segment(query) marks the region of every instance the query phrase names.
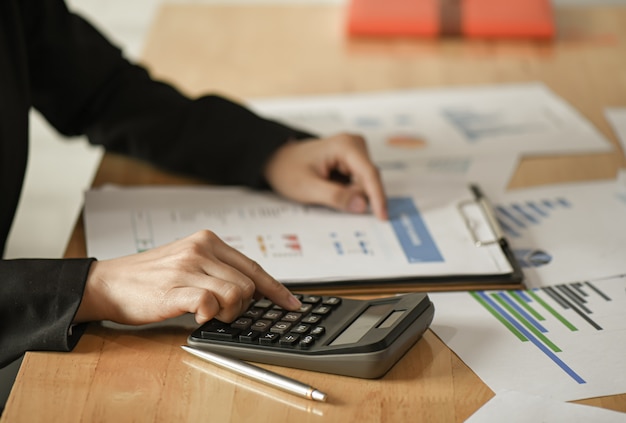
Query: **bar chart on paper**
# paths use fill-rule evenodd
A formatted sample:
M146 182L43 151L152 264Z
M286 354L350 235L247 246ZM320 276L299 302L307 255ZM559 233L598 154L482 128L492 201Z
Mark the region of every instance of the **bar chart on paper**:
M476 291L457 293L435 293L432 298L438 310L432 327L434 332L494 390L509 389L544 395L564 400L571 400L626 392L626 366L623 359L626 355L626 275L591 281L580 281L520 291Z
M362 133L367 140L370 152L377 161L400 160L424 156L439 157L451 156L450 152L477 155L496 152L518 155L526 153L574 151L608 151L612 146L575 109L543 85L532 83L456 87L447 89L423 89L364 93L317 95L300 97L259 99L250 104L257 113L321 135L329 135L344 131Z
M551 199L543 199L535 201L528 201L525 203L514 203L507 205L499 205L495 207L498 215L498 221L505 232L507 236L515 238L520 237L522 232L529 226L536 225L549 218L556 212L568 209L573 206L568 199L563 197L558 197Z
M562 324L565 331L577 332L579 324L573 324L570 319L564 317L563 312L567 310L573 311L595 330L604 330L591 316L595 314L590 305L601 301L611 301L612 299L590 282L579 283L565 284L526 291L504 291L489 293L482 291L475 291L469 292L476 300L522 342L530 342L535 346L575 381L579 383L586 383L584 378L556 355L563 350L550 339L550 333L543 322L549 319L554 319L556 324ZM556 309L548 304L543 295L547 295L559 305Z
M622 197L619 185L613 180L565 184L517 190L505 193L494 201L494 206L496 217L524 273L526 287L540 287L560 282L601 278L610 275L617 275L626 273L626 202Z

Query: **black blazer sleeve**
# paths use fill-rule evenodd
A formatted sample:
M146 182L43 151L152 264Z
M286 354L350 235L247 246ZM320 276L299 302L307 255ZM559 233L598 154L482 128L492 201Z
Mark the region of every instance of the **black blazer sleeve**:
M92 259L66 259L60 260L48 259L21 259L19 260L0 260L0 274L2 278L0 285L0 367L7 365L28 350L67 351L72 349L84 330L84 325L70 326L82 297L84 285Z
M62 0L7 0L0 9L11 12L11 16L0 17L0 29L13 37L13 44L0 45L0 49L11 61L20 63L20 100L33 106L61 133L69 136L87 134L91 143L103 146L110 151L130 155L153 163L166 169L203 178L209 181L258 187L264 186L262 171L266 159L281 145L290 139L309 138L308 134L262 118L243 107L218 95L209 95L195 99L188 98L171 86L151 79L146 70L125 60L120 51L103 37L85 20L69 12ZM0 260L0 367L6 364L28 350L71 350L83 330L79 325L69 334L70 325L80 303L91 260ZM21 180L7 180L6 184L19 188ZM27 115L27 106L20 113Z
M267 158L281 145L288 140L306 138L311 135L260 117L238 104L218 95L209 95L195 99L188 98L171 86L151 79L146 70L125 60L120 51L105 39L86 21L66 10L61 0L39 0L39 7L31 12L38 16L30 30L30 71L33 84L33 104L62 133L69 135L86 133L92 143L103 145L110 151L131 155L151 162L169 170L200 177L213 182L259 186L263 183L262 170Z

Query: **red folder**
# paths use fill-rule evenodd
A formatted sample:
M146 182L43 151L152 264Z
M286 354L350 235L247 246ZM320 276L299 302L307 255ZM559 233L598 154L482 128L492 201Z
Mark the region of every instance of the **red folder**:
M444 35L454 35L483 38L552 38L554 34L554 22L551 0L350 0L347 12L347 27L349 35L360 36L421 36L434 37Z

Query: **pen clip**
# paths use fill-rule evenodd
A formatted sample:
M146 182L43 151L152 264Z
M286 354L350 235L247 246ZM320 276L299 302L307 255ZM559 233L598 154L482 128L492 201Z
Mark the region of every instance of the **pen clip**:
M504 239L503 233L495 215L495 211L488 200L476 185L471 185L471 189L474 194L475 199L461 201L458 205L459 212L463 218L466 226L473 239L474 244L479 247L493 244L502 243ZM468 207L477 205L482 213L481 214L489 229L492 236L488 239L484 239L477 233L478 229L474 222L469 216Z

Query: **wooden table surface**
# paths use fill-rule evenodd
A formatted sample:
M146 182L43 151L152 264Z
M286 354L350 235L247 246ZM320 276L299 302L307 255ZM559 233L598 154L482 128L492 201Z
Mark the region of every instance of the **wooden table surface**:
M155 21L142 59L156 77L170 81L191 96L218 90L242 101L258 97L337 93L476 84L541 81L575 107L617 146L611 153L523 158L510 183L511 188L558 182L613 178L626 161L603 114L606 107L626 107L626 7L557 8L556 13L558 36L552 43L517 40L488 41L453 39L347 39L344 32L344 8L338 5L210 6L177 4L163 7ZM365 380L271 366L264 366L306 382L329 394L328 403L316 403L265 387L199 361L180 350L192 326L183 324L131 329L93 323L72 353L27 353L1 422L61 421L66 422L188 421L235 422L317 421L348 422L464 421L495 394L430 331L380 380ZM106 154L93 184L188 184L196 181L158 171L150 166L123 157ZM626 394L576 401L626 412ZM78 223L67 250L67 257L86 256L82 221Z

